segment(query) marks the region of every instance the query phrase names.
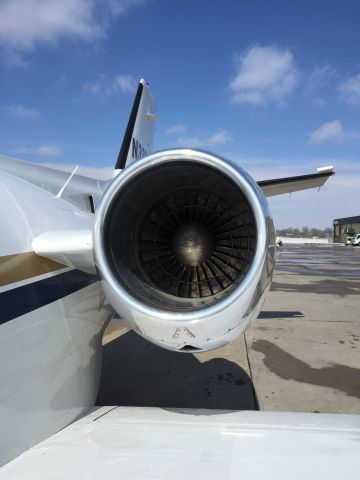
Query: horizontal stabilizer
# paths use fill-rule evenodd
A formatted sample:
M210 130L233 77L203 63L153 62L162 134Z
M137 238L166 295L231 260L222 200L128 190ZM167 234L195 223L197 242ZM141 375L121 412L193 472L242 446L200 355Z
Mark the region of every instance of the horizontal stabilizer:
M289 177L267 180L257 182L263 191L266 197L274 196L314 188L318 188L324 185L330 176L334 175L333 167L321 167L317 169L317 173L313 174Z

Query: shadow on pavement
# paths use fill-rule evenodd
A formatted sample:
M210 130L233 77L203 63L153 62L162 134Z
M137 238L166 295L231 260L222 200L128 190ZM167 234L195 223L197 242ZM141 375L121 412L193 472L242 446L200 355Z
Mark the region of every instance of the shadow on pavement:
M303 313L299 311L261 311L258 317L259 319L286 318L295 318L304 317Z
M179 408L188 408L252 410L257 409L257 404L251 379L245 371L237 364L223 358L215 358L202 363L192 354L177 353L162 349L148 342L136 334L130 331L107 344L103 348L103 361L102 374L97 401L97 405L148 406Z

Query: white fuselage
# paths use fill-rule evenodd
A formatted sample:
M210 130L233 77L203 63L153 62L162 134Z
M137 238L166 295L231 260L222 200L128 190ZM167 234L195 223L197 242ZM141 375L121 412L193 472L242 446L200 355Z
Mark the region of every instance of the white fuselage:
M69 424L95 403L99 381L101 362L101 339L109 314L104 302L104 296L96 277L36 256L32 249L32 241L34 237L48 230L55 230L61 226L80 229L91 227L93 215L77 204L54 195L40 187L2 171L0 175L0 222L1 226L0 251L0 465Z

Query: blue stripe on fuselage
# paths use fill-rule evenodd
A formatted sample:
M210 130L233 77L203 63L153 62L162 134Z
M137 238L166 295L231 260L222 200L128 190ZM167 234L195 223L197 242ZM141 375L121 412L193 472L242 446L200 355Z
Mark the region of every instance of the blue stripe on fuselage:
M62 298L83 288L97 281L97 277L78 270L73 270L37 281L0 293L0 324L5 323L15 318L30 312Z

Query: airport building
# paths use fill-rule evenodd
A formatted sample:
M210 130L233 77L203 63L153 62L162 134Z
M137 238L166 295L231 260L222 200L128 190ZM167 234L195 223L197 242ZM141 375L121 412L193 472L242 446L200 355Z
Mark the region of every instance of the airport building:
M348 217L336 219L333 220L334 236L334 243L345 243L348 236L353 235L360 232L360 216L355 216L351 217Z

